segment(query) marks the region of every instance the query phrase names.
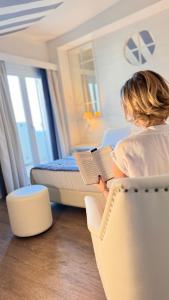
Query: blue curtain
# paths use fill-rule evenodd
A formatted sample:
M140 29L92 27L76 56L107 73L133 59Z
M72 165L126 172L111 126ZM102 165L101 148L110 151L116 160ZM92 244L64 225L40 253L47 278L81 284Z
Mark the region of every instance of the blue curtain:
M54 118L51 101L49 91L47 79L46 71L42 69L39 69L39 70L43 85L44 98L45 98L46 109L48 120L49 127L51 140L53 155L53 157L55 160L59 158L59 149L58 151L59 146L59 142L58 133L56 128L54 124Z
M1 164L0 167L0 199L6 196L6 194L7 194L5 185L3 176L2 171Z

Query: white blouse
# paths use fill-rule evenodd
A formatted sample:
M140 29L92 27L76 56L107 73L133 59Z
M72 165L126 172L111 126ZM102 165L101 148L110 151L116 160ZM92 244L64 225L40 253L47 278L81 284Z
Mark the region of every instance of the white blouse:
M112 157L115 163L119 168L126 176L131 177L147 176L164 174L169 173L169 125L167 124L162 125L152 126L142 130L129 136L129 137L122 140L118 143L112 153Z

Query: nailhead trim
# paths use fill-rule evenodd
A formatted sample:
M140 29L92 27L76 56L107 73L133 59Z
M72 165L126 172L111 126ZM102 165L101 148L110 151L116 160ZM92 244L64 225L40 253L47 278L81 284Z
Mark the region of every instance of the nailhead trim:
M102 231L101 236L101 240L103 240L106 230L109 220L113 206L113 203L116 196L120 191L121 193L122 188L124 191L124 187L123 189L122 185L120 189L119 186L115 188L114 189L114 190L112 194L112 200L109 206L109 212L107 218L105 222L105 225Z
M112 201L109 206L109 212L107 218L105 222L105 225L102 231L101 236L100 235L101 240L103 240L106 230L109 220L113 206L113 203L117 194L122 191L126 193L129 192L129 189L125 189L122 185L119 189L119 187L114 188L114 190L112 194ZM169 190L168 186L167 188L166 186L164 189L165 192L168 192ZM134 188L134 192L136 193L140 191L136 188ZM154 191L157 192L160 190L157 188L155 188ZM147 189L143 190L147 193L149 192L149 189ZM150 190L153 190L151 187Z

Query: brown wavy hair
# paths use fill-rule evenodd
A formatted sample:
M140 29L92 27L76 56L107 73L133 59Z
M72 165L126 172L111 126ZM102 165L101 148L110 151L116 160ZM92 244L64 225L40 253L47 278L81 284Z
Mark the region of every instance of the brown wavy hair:
M121 90L122 104L124 110L125 116L128 121L132 121L136 123L141 120L145 125L146 127L159 124L167 119L169 115L169 85L167 81L160 75L153 71L147 70L145 71L140 71L135 73L124 85Z

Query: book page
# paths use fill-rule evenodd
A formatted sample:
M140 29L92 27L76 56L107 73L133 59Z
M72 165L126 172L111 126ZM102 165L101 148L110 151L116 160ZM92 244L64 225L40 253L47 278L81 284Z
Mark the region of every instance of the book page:
M74 156L76 159L77 165L79 166L80 172L85 184L93 184L98 183L98 179L99 171L95 159L94 161L90 151L86 151L84 152L76 152L75 151Z
M111 157L112 147L110 146L105 147L101 148L96 151L92 153L94 159L98 167L99 171L99 173L102 177L104 181L105 181L109 180L113 178L113 171L112 164L113 166L113 161Z

